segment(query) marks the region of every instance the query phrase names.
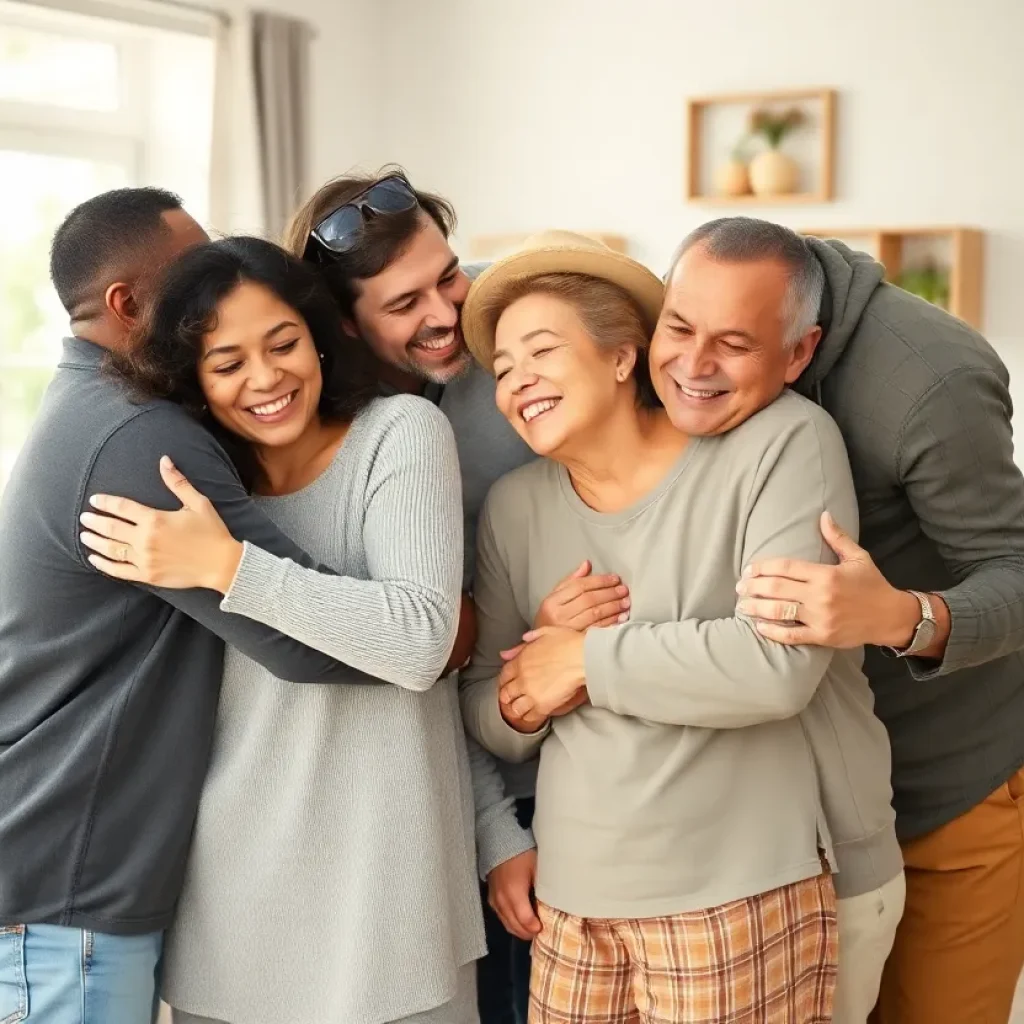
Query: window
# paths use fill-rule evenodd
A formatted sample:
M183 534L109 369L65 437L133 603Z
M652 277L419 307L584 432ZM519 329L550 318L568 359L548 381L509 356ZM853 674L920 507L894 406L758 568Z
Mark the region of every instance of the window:
M0 364L0 489L7 478L37 410L44 391L60 355L62 337L67 331L67 317L48 281L48 242L64 212L92 194L129 184L133 176L130 164L32 151L0 148L0 222L5 226L0 236L0 336L3 340Z
M0 237L0 492L8 477L60 354L68 319L48 282L49 239L67 212L83 200L108 189L145 183L168 187L183 197L192 215L206 220L213 99L213 42L209 36L124 24L0 0Z
M119 57L116 45L110 41L77 38L57 32L11 24L5 27L0 46L0 98L38 104L49 104L72 109L114 112L119 108Z

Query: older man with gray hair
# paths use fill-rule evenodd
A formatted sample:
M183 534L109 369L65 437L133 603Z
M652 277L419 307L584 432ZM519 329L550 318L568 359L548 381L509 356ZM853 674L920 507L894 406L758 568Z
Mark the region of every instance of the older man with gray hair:
M1024 481L1013 460L1008 373L986 340L951 315L883 281L883 266L838 242L803 238L780 225L738 216L705 223L683 242L667 279L666 302L651 351L652 374L665 374L676 385L663 397L675 426L694 436L724 433L766 402L781 378L836 418L848 446L861 511L861 547L823 514L822 533L839 561L834 566L775 559L747 567L740 585L740 610L756 618L765 637L784 643L866 649L865 669L892 745L894 808L906 866L906 908L883 977L873 1020L881 1024L954 1024L1007 1021L1024 956L1024 632ZM873 889L854 873L845 878L839 842L840 978L836 1020L860 1020L878 988L868 966L886 946L885 930L899 918L900 882ZM857 958L857 977L842 961Z

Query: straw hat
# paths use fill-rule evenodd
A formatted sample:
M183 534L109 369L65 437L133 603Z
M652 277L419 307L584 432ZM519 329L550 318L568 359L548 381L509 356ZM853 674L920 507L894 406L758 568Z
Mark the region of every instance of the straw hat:
M482 272L472 284L461 313L461 326L468 348L477 361L490 372L495 341L493 318L486 315L487 301L510 282L553 273L570 273L591 276L616 284L632 297L643 314L649 332L653 333L663 302L663 283L648 268L597 240L581 234L552 230L530 236L516 252L496 262Z

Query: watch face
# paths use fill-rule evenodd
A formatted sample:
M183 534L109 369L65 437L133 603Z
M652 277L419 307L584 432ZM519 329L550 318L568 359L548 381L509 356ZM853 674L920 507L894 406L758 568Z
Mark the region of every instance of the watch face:
M916 631L912 642L910 646L907 650L907 654L915 654L920 651L926 649L931 643L934 638L936 631L936 625L934 621L925 618L919 625Z

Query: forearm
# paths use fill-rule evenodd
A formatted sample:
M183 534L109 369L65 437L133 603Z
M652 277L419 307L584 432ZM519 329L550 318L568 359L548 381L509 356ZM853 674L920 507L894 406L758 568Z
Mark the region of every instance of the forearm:
M1005 559L981 566L955 586L938 594L933 601L940 627L937 641L920 657L909 660L914 677L924 681L1004 657L1024 649L1024 559Z
M441 591L412 581L378 581L326 575L299 566L247 544L234 580L222 604L222 609L266 624L369 675L411 690L425 691L438 679L448 657L455 631L455 611L452 600Z
M225 453L207 433L174 406L151 407L131 420L103 444L84 482L85 512L90 494L118 494L152 507L172 511L177 501L162 481L158 467L162 455L169 455L195 488L211 500L231 534L240 540L252 542L278 555L309 566L317 564L263 514L243 488ZM224 612L211 589L178 590L151 587L147 588L281 679L294 682L365 682L344 663L262 624ZM88 552L81 548L79 555L84 561Z
M461 596L459 617L457 631L453 647L443 672L445 676L452 672L463 668L468 662L473 652L477 630L475 608L472 598L465 592Z
M956 583L938 595L949 609L950 623L945 646L928 651L941 661L914 660L910 667L918 678L930 678L991 661L1024 649L1024 478L1014 459L1012 411L1005 368L983 356L952 369L929 389L906 418L896 456L896 473L916 518Z
M471 737L466 736L475 807L478 870L481 878L485 879L499 865L536 846L531 830L522 828L516 816L514 798L506 795L504 783L494 757L486 751Z
M910 646L922 617L920 603L910 591L900 591L893 588L889 601L882 603L878 611L877 637L872 637L866 642L873 642L880 646L889 647L901 650ZM915 659L923 663L942 661L950 635L952 622L948 606L939 594L929 593L930 602L935 619L935 634L929 645L918 653Z
M706 621L694 620L660 624L634 623L588 632L585 641L586 684L591 703L615 712L664 723L721 729L745 727L797 715L811 699L832 658L832 650L812 647L789 647L764 640L749 621L738 617Z

